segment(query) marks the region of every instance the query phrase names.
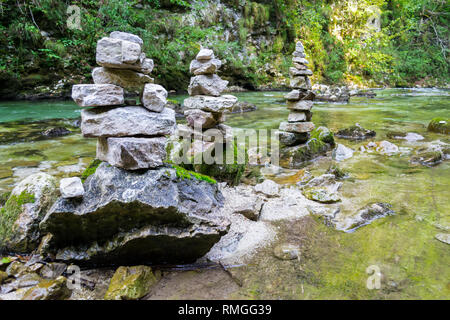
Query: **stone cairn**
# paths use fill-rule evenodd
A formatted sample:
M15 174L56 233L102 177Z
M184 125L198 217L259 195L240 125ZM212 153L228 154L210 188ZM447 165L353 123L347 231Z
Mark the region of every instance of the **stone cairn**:
M81 130L84 137L93 137L98 138L97 147L97 158L114 166L128 170L148 169L162 166L166 156L167 135L171 135L175 130L176 124L174 111L166 106L168 92L161 86L153 83L153 79L149 76L154 66L153 60L148 58L142 50L143 40L136 35L116 31L101 39L97 43L96 61L101 66L94 69L92 73L94 84L83 84L73 86L72 97L80 107L94 107L82 110L81 117ZM137 106L136 100L124 99L124 89L141 92L141 106Z
M228 81L221 79L216 73L222 64L221 60L215 58L213 51L206 48L202 48L190 65L190 72L195 76L191 77L188 93L191 97L184 100L185 115L188 126L180 125L178 127L179 136L190 138L194 138L193 144L188 154L192 156L205 151L214 146L215 143L225 143L233 140L232 128L222 123L225 121L225 113L230 112L238 100L235 96L229 95L221 95L228 85Z
M287 122L281 122L279 129L279 136L281 144L285 146L296 146L307 142L310 137L310 133L315 127L311 121L312 115L311 111L315 95L312 91L311 81L308 77L312 75L312 71L307 66L308 62L305 58L304 48L300 40L296 45L292 60L294 66L289 69L290 77L290 86L293 90L286 95L287 106L290 111Z

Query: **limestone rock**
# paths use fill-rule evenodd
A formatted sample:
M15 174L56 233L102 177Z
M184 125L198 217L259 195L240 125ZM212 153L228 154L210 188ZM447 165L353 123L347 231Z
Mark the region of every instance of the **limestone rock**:
M82 121L81 124L81 130L84 137L103 137L146 136L153 136L170 135L174 132L176 124L175 113L171 108L164 108L161 113L151 112L145 108L140 106L128 106L119 108L104 108L84 109L81 114Z
M235 201L233 204L233 213L237 214L241 214L247 218L254 221L258 220L263 203L262 199L260 199L254 196L246 197L236 197Z
M144 107L151 111L158 112L162 112L167 103L167 99L168 93L165 88L160 85L154 84L146 84L144 88L141 101Z
M107 162L111 165L128 170L133 170L155 168L163 165L166 155L167 138L163 137L151 138L134 138L130 137L118 138L111 137L109 138L99 138L97 144L97 159Z
M275 182L271 180L268 179L263 182L259 184L257 184L254 188L257 193L261 193L269 197L274 197L279 195L279 185Z
M206 112L199 109L189 109L184 112L187 122L189 126L198 128L207 129L211 128L220 122L224 122L224 116L220 113L216 113Z
M129 33L117 31L115 31L110 33L110 38L119 39L128 41L136 43L140 45L141 46L143 45L143 41L139 36Z
M279 131L279 136L280 142L282 145L289 146L297 145L298 144L307 142L310 137L310 133L294 133L282 131Z
M207 75L216 73L220 68L222 64L220 60L216 59L213 59L209 60L203 60L201 61L197 60L193 60L190 65L190 72L195 75Z
M154 64L152 59L148 59L145 54L141 50L141 46L135 42L114 38L105 37L97 42L96 60L99 65L103 67L135 70L148 75L153 70Z
M234 96L230 95L224 95L219 97L215 97L200 95L191 97L184 100L184 107L187 109L200 109L204 111L213 112L217 113L230 111L236 103L238 99Z
M440 233L435 235L435 238L440 241L447 244L450 244L450 234L446 233Z
M150 266L142 266L122 267L124 266L118 268L111 279L109 287L104 298L106 300L136 300L141 298L148 294L151 288L158 282L161 277L160 272L154 274Z
M273 253L275 257L281 260L291 260L300 259L300 249L297 245L286 243L275 246Z
M21 300L63 300L69 298L71 291L67 287L67 283L68 281L65 277L61 276L54 280L44 280L35 286L27 290L23 296Z
M72 88L72 99L81 107L111 106L120 105L124 105L124 93L122 88L118 86L111 84L83 84L79 85L74 85Z
M149 76L132 70L122 69L117 69L98 67L93 69L92 76L95 84L113 84L128 90L141 91L146 83L153 83L154 79Z
M294 62L292 63L296 63L300 64L305 65L309 64L308 60L307 60L303 57L293 57L292 61Z
M308 111L301 112L303 111L297 112L293 111L292 113L291 111L288 117L288 122L301 122L310 121L312 117L312 113Z
M282 122L280 125L280 130L283 131L297 133L304 133L311 132L315 127L315 125L311 122Z
M313 105L313 101L307 100L302 100L298 101L288 101L287 104L288 109L296 111L309 111L312 109Z
M345 217L342 217L342 221L338 221L336 227L339 231L340 230L347 232L352 232L361 227L369 224L375 220L381 218L394 214L394 212L391 205L387 203L372 203L365 206L352 215L345 215ZM340 219L337 216L336 219Z
M341 144L337 144L337 147L334 149L332 157L337 161L342 161L352 157L353 155L353 150Z
M193 96L200 95L214 96L216 97L220 96L227 86L229 82L221 79L218 75L214 74L212 75L200 75L192 77L189 85L188 90L189 95Z
M180 176L175 169L168 167L143 171L129 171L102 163L92 175L85 182L85 195L81 201L59 198L47 214L41 225L42 229L53 234L54 238L50 250L56 255L56 259L79 264L93 264L106 265L110 264L171 263L190 263L202 256L227 232L229 224L221 215L219 209L223 203L223 197L216 184L200 180L189 174Z
M311 100L311 101L315 99L315 95L312 91L304 90L299 90L295 89L285 95L285 99L288 100L292 101L305 100Z
M292 77L290 81L290 87L296 89L302 89L311 90L312 86L310 79L306 76L294 76L296 77Z
M289 67L289 73L291 77L302 76L311 76L313 74L311 70L307 69L299 69L291 67L290 69Z
M61 195L62 197L67 199L72 198L78 198L83 196L84 194L84 190L82 182L80 178L76 177L71 177L73 178L64 178L60 180L60 189Z
M395 154L399 152L399 147L394 144L393 144L388 141L383 141L379 142L370 142L364 146L361 146L360 150L362 151L360 152L366 152L370 153L375 152L386 155L391 155Z
M56 198L58 191L57 186L57 180L53 177L45 173L38 173L29 176L23 180L13 189L9 198L3 207L0 212L0 249L6 249L10 251L22 253L30 252L36 248L42 235L39 229L39 224L44 217L48 209Z
M308 199L322 203L326 203L326 204L338 202L341 200L337 193L330 189L325 187L313 187L311 188L305 188L303 191L304 196Z
M199 52L196 57L196 60L209 60L214 59L214 54L213 50L211 50L206 48L202 48Z

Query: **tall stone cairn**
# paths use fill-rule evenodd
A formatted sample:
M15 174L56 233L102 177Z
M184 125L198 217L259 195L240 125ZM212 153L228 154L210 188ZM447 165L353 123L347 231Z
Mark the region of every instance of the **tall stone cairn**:
M310 133L315 127L311 121L313 102L315 95L312 91L311 81L308 77L312 75L312 71L307 67L308 63L305 57L303 44L299 41L296 45L292 60L294 66L289 69L290 77L290 86L293 90L286 95L287 106L290 111L287 122L281 122L279 129L279 133L280 143L285 146L295 146L307 142L310 137Z
M154 66L153 60L148 58L142 50L143 41L140 37L127 33L116 31L101 39L97 43L96 61L101 67L94 68L92 75L95 84L88 84L74 85L72 89L72 97L79 106L84 108L81 113L81 130L84 137L94 137L98 139L97 146L97 158L114 166L128 170L148 169L161 167L166 156L167 135L171 135L175 131L176 123L174 110L166 107L168 92L161 86L153 83L153 79L149 76ZM136 100L124 99L124 89L130 91L137 91L141 93L141 105L137 105Z
M191 151L191 155L203 151L216 143L220 142L224 143L232 139L232 131L231 127L224 125L225 117L225 113L230 112L238 100L235 96L229 95L221 95L228 85L228 81L222 79L216 74L222 64L220 60L215 58L213 51L206 48L202 48L190 65L190 71L194 76L191 78L188 90L190 97L184 100L185 115L187 122L187 126L182 125L178 125L179 136L190 137L194 137L194 143ZM222 141L217 141L217 137L222 137ZM202 144L198 143L200 140L204 140Z

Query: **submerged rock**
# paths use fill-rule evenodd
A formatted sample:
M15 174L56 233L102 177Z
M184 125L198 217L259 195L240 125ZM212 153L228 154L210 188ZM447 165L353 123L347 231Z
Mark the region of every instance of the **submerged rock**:
M450 132L450 124L448 119L442 118L435 118L431 120L428 126L428 131L445 134L449 134Z
M375 137L376 136L376 132L375 131L363 128L358 124L355 124L355 126L340 130L335 134L335 136L343 139L356 140L363 140Z
M39 244L39 240L42 234L39 228L39 224L44 217L48 209L56 198L58 190L56 186L58 181L53 177L44 173L38 173L28 177L19 183L13 190L10 196L3 207L0 211L0 248L6 249L10 251L23 253L33 251Z
M183 263L192 262L206 253L228 230L228 223L219 214L219 209L223 203L223 197L215 184L199 180L187 172L182 172L169 167L152 170L131 172L102 163L92 175L85 182L85 195L81 201L59 198L41 224L41 228L53 234L51 251L55 253L57 259L82 264L156 263Z
M401 140L405 140L409 142L424 140L424 137L421 135L416 133L408 132L410 133L395 132L391 132L387 134L388 139L389 138Z
M275 257L281 260L291 260L300 259L300 249L297 245L291 244L280 244L275 247L273 251Z
M435 235L435 238L440 241L447 244L450 244L450 234L442 233L440 233Z
M303 190L303 193L307 199L315 201L322 203L333 203L338 202L341 200L337 193L336 193L325 187L314 187L312 188L308 188Z
M148 294L151 288L158 282L161 277L160 272L154 274L151 268L147 266L135 266L131 267L119 267L112 278L108 289L104 298L106 300L135 300L143 297Z
M72 133L73 132L63 127L54 127L56 128L52 128L48 129L42 133L43 136L51 138L56 137L64 136Z
M395 154L399 152L399 147L394 144L393 144L388 141L383 141L379 142L370 142L366 145L365 146L361 146L361 152L367 152L369 153L376 152L380 154L387 155L391 155Z
M337 144L337 146L333 151L332 157L337 161L342 161L351 158L353 155L353 150L341 144Z
M375 220L394 214L394 212L391 205L387 203L379 203L375 203L369 204L362 208L354 215L349 215L342 217L343 221L336 222L337 229L347 232L352 232L361 227L369 224Z

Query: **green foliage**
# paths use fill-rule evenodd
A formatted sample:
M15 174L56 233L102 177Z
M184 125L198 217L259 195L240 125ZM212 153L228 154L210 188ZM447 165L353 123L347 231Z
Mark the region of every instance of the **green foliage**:
M211 184L216 184L217 182L216 180L209 176L192 171L186 169L176 165L172 164L171 166L176 170L176 174L178 178L183 179L191 179L195 178L195 179L207 182Z
M102 161L98 159L94 159L88 166L84 171L81 176L82 183L83 182L90 176L95 173L98 167L102 162Z

